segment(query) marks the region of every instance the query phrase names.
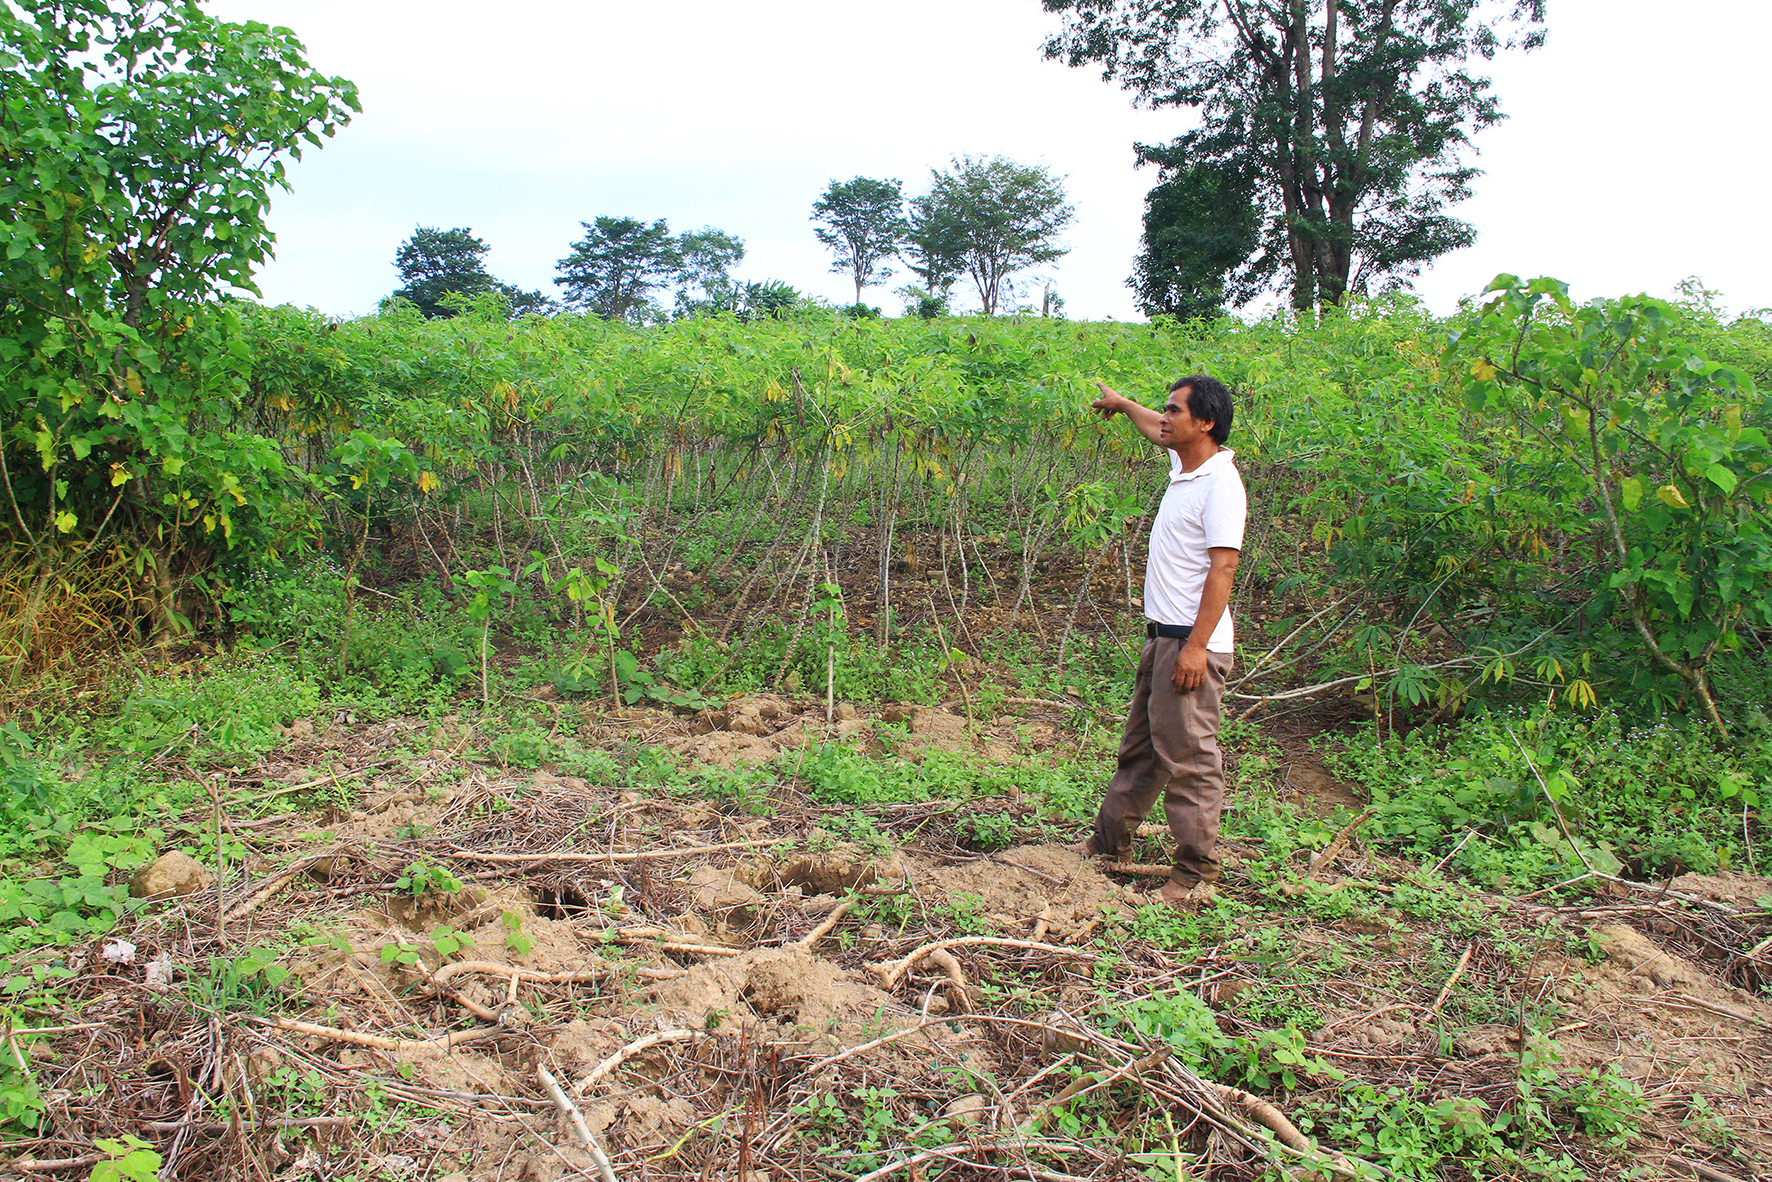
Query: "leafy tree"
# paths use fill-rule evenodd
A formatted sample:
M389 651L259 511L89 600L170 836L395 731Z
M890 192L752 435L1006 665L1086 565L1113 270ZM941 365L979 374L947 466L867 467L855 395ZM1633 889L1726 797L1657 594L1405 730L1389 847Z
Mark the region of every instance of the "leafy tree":
M888 280L893 272L883 264L901 248L910 227L903 215L902 187L898 180L881 180L858 176L847 182L832 181L823 195L812 206L816 238L836 255L830 270L851 275L855 284L856 304L861 304L863 287Z
M224 23L191 4L139 0L13 0L0 8L0 321L0 526L28 555L37 575L24 613L26 635L52 577L107 545L120 546L136 572L152 571L153 617L164 630L178 624L179 574L199 570L215 551L250 538L258 547L279 547L311 520L294 492L302 480L271 440L236 427L248 358L235 333L235 310L215 297L228 289L254 291L251 271L269 255L272 237L264 221L272 190L286 187L285 161L330 135L359 108L353 85L312 71L294 34L254 22Z
M1045 10L1063 14L1063 27L1045 44L1046 55L1076 66L1094 62L1146 105L1188 107L1200 112L1201 123L1172 144L1174 177L1248 178L1265 223L1261 248L1284 260L1292 278L1292 305L1300 311L1415 274L1430 260L1474 240L1474 229L1443 211L1468 196L1476 171L1466 159L1472 133L1503 118L1487 79L1470 72L1473 59L1490 60L1503 45L1532 48L1543 42L1543 0L1341 0L1042 0Z
M1074 215L1058 179L1041 166L1022 165L999 156L977 158L964 156L954 160L950 172L932 171L931 191L912 199L909 238L917 262L912 268L931 293L944 293L961 272L971 278L986 316L996 313L1010 277L1017 270L1057 259L1067 252L1055 240Z
M470 298L492 292L501 296L509 315L547 312L553 304L538 291L526 291L495 279L483 264L489 245L462 226L446 230L420 226L397 250L395 264L405 285L392 295L411 302L428 318L447 318L458 314Z
M466 228L459 227L448 230L420 226L398 249L394 261L404 285L393 295L411 301L427 318L445 318L455 314L454 310L443 306L441 302L446 295L476 295L493 289L497 282L484 266L484 257L490 247Z
M504 298L507 314L511 317L526 315L546 315L556 310L557 304L538 290L524 290L510 284L499 283L496 291Z
M649 225L638 219L599 216L593 223L581 223L587 234L572 245L568 257L559 261L555 283L564 289L566 306L585 310L605 319L634 319L654 307L650 293L667 286L682 271L683 261L679 239L671 234L666 220L660 219Z
M743 260L746 251L742 239L711 227L704 227L701 231L684 233L678 238L677 305L679 315L708 310L716 310L733 301L735 288L728 270Z
M1279 259L1261 250L1262 214L1250 194L1253 187L1245 175L1208 166L1189 167L1176 163L1167 149L1144 149L1146 157L1174 170L1147 194L1141 250L1130 282L1146 315L1167 314L1183 320L1214 318L1260 294Z

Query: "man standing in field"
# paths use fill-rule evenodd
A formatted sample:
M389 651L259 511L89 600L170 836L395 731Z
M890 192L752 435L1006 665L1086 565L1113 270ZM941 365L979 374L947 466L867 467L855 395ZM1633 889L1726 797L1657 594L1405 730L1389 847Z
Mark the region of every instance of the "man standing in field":
M1221 870L1216 847L1226 785L1217 740L1224 683L1233 661L1233 627L1228 605L1244 535L1247 497L1231 451L1224 447L1233 419L1231 393L1222 382L1205 375L1192 375L1173 382L1162 412L1145 407L1098 383L1102 395L1091 405L1107 418L1123 413L1141 435L1169 453L1169 483L1151 530L1144 589L1146 636L1115 771L1085 848L1117 862L1130 860L1133 835L1160 796L1176 846L1173 870L1160 892L1165 901L1182 904L1210 899Z

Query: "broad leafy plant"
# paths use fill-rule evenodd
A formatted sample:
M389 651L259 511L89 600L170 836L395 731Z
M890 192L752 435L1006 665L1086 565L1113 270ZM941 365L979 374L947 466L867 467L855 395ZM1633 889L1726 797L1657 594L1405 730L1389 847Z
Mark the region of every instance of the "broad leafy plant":
M0 12L0 381L0 526L26 553L37 578L26 604L26 633L52 579L106 542L123 545L153 588L152 622L163 633L186 625L178 583L245 535L266 549L281 547L312 525L299 472L239 415L250 357L225 292L253 291L252 270L268 256L272 238L265 221L271 192L285 185L285 162L345 123L358 105L352 84L314 72L288 30L217 20L195 4L136 0L20 0Z
M1648 296L1574 304L1562 282L1544 278L1527 282L1504 274L1494 282L1474 328L1453 334L1449 353L1463 369L1469 406L1509 414L1541 445L1520 457L1573 515L1570 526L1589 535L1600 573L1598 607L1623 611L1654 665L1680 678L1720 734L1729 733L1706 674L1715 653L1742 645L1741 628L1772 626L1772 453L1762 426L1767 411L1749 376L1706 357L1696 345L1684 310Z

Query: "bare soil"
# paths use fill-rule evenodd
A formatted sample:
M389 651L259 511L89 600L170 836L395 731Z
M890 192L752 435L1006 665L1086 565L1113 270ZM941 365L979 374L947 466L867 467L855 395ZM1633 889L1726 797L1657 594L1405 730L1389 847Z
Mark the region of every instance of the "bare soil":
M1594 1177L1688 1176L1772 1179L1772 1008L1741 945L1772 882L1743 875L1676 879L1667 895L1624 891L1553 909L1540 900L1491 900L1486 928L1460 935L1388 903L1419 871L1352 844L1331 864L1282 884L1255 882L1243 868L1261 851L1232 846L1223 892L1257 905L1249 930L1201 947L1168 947L1130 934L1157 878L1107 874L1016 800L931 802L872 810L891 846L868 848L833 837L828 811L783 794L773 815L754 816L716 801L651 797L546 771L517 773L466 759L474 737L461 723L307 721L233 788L248 794L327 781L292 797L303 811L224 820L241 849L216 883L136 919L128 964L90 948L42 954L75 970L64 991L81 1003L68 1032L30 1047L53 1116L38 1139L9 1147L14 1175L62 1177L95 1137L145 1136L167 1157L166 1178L427 1178L495 1182L583 1177L596 1166L540 1081L541 1068L559 1080L619 1177L775 1179L844 1176L828 1155L819 1105L871 1096L901 1124L948 1130L950 1177L998 1177L1018 1159L1014 1131L1065 1105L1073 1068L1115 1063L1091 1029L1103 1008L1176 989L1198 993L1230 1034L1270 1027L1287 999L1320 1015L1309 1048L1358 1082L1412 1085L1500 1112L1515 1102L1530 1020L1549 1014L1569 1072L1614 1065L1650 1102L1644 1135L1623 1155L1569 1132L1563 1145ZM717 767L762 761L832 732L865 744L881 719L864 712L826 726L822 706L761 695L691 718L645 709L560 711L587 743L657 745ZM920 746L1012 762L1073 738L1054 717L969 724L957 710L892 709ZM1158 1086L1122 1083L1094 1101L1114 1129L1159 1106L1172 1114L1183 1148L1216 1154L1211 1177L1256 1177L1262 1161ZM1324 814L1358 808L1358 795L1295 749L1274 783L1239 789L1274 792ZM1144 1168L1098 1134L1054 1178L1138 1179ZM1008 815L1024 835L1008 848L979 854L954 840L961 811ZM269 945L294 976L276 988L226 983L218 966ZM390 887L416 861L450 870L462 889L411 896ZM1330 1103L1335 1082L1313 1077L1267 1098L1283 1111ZM1374 902L1341 915L1324 901L1357 890ZM468 941L442 956L433 935L444 924ZM926 1177L938 1160L908 1165L900 1177Z

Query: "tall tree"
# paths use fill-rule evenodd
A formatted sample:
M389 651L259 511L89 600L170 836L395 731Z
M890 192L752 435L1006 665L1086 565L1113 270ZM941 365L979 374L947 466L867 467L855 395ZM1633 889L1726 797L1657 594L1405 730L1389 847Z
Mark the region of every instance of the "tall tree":
M855 303L861 304L863 287L888 280L893 273L885 264L902 246L910 229L903 214L902 184L897 179L881 180L858 176L847 182L832 180L825 193L812 205L816 238L836 255L830 270L851 275L855 285Z
M679 315L711 310L722 310L734 303L736 289L728 271L744 259L745 249L743 239L711 227L704 227L701 231L686 232L678 238L677 309Z
M1169 149L1183 170L1205 169L1218 178L1249 177L1266 222L1263 247L1286 260L1296 310L1340 301L1348 291L1410 276L1439 255L1475 240L1473 229L1444 210L1467 196L1477 171L1468 161L1472 133L1503 118L1489 81L1469 68L1505 47L1534 48L1543 41L1545 0L1042 0L1044 9L1064 15L1061 30L1046 43L1046 55L1076 66L1094 62L1146 105L1192 107L1202 122Z
M568 257L559 261L555 283L564 289L566 304L607 319L637 318L653 307L651 292L665 287L682 272L683 261L680 240L671 234L666 220L660 219L649 225L637 219L599 216L593 223L580 223L587 233L571 246Z
M490 293L501 296L507 316L547 313L554 304L538 291L527 291L495 279L483 264L489 246L466 228L458 227L447 230L421 226L399 247L394 261L405 285L392 294L413 304L428 318L448 318L459 314L468 299Z
M403 285L393 295L410 301L428 318L446 318L456 314L456 309L444 306L442 302L447 295L477 295L494 289L498 283L483 264L490 247L466 228L458 227L447 230L421 226L397 249L395 260Z
M1166 176L1147 194L1141 250L1129 283L1146 315L1167 314L1183 320L1214 318L1255 297L1265 287L1280 259L1262 248L1263 213L1251 195L1254 186L1246 175L1209 166L1188 166L1164 149L1146 148L1142 158L1163 165Z
M909 240L921 264L913 268L933 294L952 283L956 272L971 277L985 315L995 314L1014 271L1057 259L1067 252L1056 240L1073 216L1074 208L1066 202L1062 184L1043 167L1018 164L1001 156L956 158L948 172L933 170L930 191L912 199Z

